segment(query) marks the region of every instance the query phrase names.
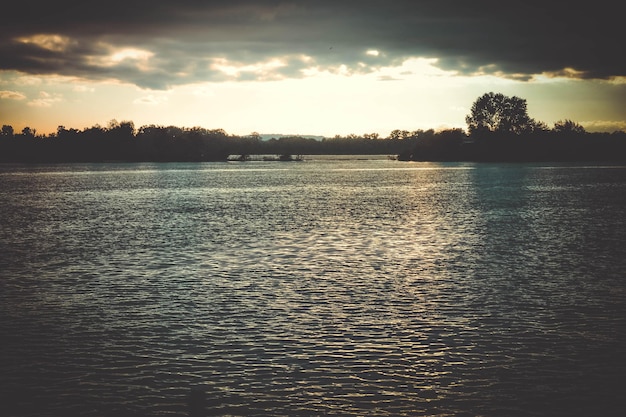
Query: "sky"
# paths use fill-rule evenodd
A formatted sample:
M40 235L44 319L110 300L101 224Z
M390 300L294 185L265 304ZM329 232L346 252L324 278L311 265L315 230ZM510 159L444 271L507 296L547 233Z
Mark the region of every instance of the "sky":
M61 127L82 129L115 121L132 121L136 127L151 125L223 129L229 134L246 135L252 132L326 136L377 133L383 137L395 130L466 128L465 117L476 99L489 91L527 99L529 116L552 127L556 121L571 119L591 131L626 130L626 65L622 14L616 1L572 2L528 0L524 2L445 0L426 1L366 0L304 0L300 1L244 0L110 0L106 2L21 0L4 12L0 32L0 125L11 125L17 133L27 126L45 135Z

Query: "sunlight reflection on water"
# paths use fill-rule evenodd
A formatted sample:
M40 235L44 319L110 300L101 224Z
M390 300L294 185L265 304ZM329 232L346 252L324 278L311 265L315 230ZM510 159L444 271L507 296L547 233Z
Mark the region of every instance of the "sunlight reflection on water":
M186 415L190 396L211 415L548 415L609 414L620 405L626 343L625 251L626 169L618 167L589 169L527 165L469 164L424 164L361 160L357 161L308 161L304 163L176 164L22 167L0 170L2 258L1 305L3 400L10 415Z

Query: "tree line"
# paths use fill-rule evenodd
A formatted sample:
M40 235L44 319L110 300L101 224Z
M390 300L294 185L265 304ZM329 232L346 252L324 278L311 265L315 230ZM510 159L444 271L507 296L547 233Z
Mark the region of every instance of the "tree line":
M392 138L381 138L376 134L337 136L320 140L299 136L287 136L265 140L257 133L242 136L228 134L223 129L185 128L170 126L147 125L135 128L133 121L114 121L109 122L107 127L95 126L81 130L59 126L56 132L48 135L40 135L28 127L17 134L10 125L4 125L0 133L0 162L93 162L116 161L143 162L197 162L226 161L230 156L263 155L344 154L383 154L396 155L411 145L411 139L420 135L421 131L409 133Z
M399 159L421 161L507 161L512 162L535 161L587 161L626 162L626 132L618 131L611 133L587 133L583 126L569 119L556 121L552 130L543 122L532 119L528 114L526 100L515 96L509 97L503 94L490 92L483 95L474 102L465 120L467 124L467 133L460 129L444 131L435 136L426 137L416 142L414 146L399 154Z
M226 161L230 155L247 155L274 154L278 155L307 154L383 154L396 156L399 160L412 161L626 161L626 132L600 133L589 133L579 124L570 120L557 121L553 128L528 116L526 100L491 92L483 95L474 102L466 119L467 131L459 128L440 130L393 130L388 137L380 137L377 133L341 135L320 140L298 136L290 136L263 140L258 133L243 136L227 134L223 129L185 128L173 126L146 125L136 129L132 121L111 121L105 128L98 125L80 130L59 126L55 133L39 136L36 131L27 127L17 134L10 125L3 125L0 134L0 162L101 162L105 161L170 162Z

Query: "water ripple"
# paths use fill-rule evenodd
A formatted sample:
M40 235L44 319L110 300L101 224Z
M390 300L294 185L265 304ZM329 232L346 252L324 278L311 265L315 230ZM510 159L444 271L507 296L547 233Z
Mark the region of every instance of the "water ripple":
M390 161L328 161L291 166L214 164L117 166L98 170L42 168L0 172L2 275L0 283L2 401L9 416L70 415L93 416L124 415L146 416L215 415L267 416L352 415L403 416L613 415L622 407L626 318L625 255L626 170L618 167L591 170L575 167L555 169L521 165L472 165L400 164Z

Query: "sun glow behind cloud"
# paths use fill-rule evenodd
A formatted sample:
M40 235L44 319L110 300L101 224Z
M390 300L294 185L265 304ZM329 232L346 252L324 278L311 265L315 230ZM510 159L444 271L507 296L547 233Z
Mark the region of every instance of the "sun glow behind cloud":
M18 42L26 44L32 44L44 49L51 51L58 52L62 52L66 50L70 45L74 43L70 38L65 36L53 34L39 34L26 37L20 37L16 39Z
M232 62L225 58L219 58L214 60L210 67L214 70L219 71L229 77L239 78L246 74L251 74L261 80L274 78L277 69L287 66L287 64L282 58L273 58L266 61L253 64L243 64Z
M15 100L22 100L27 99L25 95L19 92L13 91L3 90L1 91L0 92L0 99Z
M100 45L102 49L108 50L108 55L99 56L92 56L87 59L88 64L99 67L111 67L125 63L129 63L140 70L145 71L152 69L152 65L150 64L150 60L154 55L154 53L150 51L137 48L120 48L107 44L103 43Z
M458 106L452 110L450 94L457 94L456 90L463 82L454 79L455 74L434 67L435 59L413 59L405 62L402 66L381 68L378 72L363 74L352 74L340 71L321 70L314 66L306 69L306 76L298 79L281 79L277 77L272 81L236 81L217 83L198 83L191 85L174 87L166 93L167 100L146 95L135 103L136 123L149 123L144 116L163 114L160 123L222 128L231 133L246 134L255 131L280 133L333 135L354 133L377 132L383 135L396 128L412 130L419 128L444 127L462 127L464 114L459 116ZM257 66L238 66L222 60L219 69L236 79L244 71L266 71L283 68L285 61L277 58ZM417 103L414 97L429 97L425 105ZM393 78L396 82L380 82L381 77ZM150 105L150 112L144 112L145 105Z

